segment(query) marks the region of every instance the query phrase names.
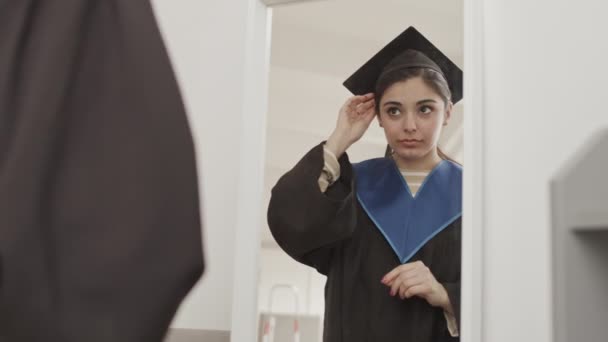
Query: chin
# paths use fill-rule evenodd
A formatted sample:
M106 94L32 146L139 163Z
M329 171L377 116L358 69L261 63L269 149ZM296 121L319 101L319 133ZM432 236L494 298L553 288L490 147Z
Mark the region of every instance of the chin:
M404 160L414 160L419 159L425 156L425 152L419 149L397 149L399 150L395 150L395 155Z

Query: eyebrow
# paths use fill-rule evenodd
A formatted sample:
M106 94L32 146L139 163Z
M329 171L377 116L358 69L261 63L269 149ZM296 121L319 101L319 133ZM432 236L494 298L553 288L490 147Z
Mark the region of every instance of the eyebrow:
M385 106L392 105L401 106L402 104L400 102L396 101L389 101L385 103L384 102L383 107Z
M419 105L427 103L437 103L437 101L432 99L425 99L417 102L416 104ZM385 103L384 102L383 106L391 105L402 106L402 105L400 102L396 101L389 101Z

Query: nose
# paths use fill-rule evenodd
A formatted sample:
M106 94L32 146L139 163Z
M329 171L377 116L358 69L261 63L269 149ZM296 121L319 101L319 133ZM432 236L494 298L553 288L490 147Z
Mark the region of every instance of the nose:
M414 132L417 130L415 117L409 113L406 113L403 117L403 128L405 132Z

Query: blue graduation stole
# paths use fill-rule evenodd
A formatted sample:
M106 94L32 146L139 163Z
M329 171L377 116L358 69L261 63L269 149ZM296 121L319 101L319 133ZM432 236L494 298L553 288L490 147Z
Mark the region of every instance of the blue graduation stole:
M458 164L445 160L441 161L428 175L414 197L400 171L394 161L389 158L378 158L369 160L353 165L356 177L356 192L358 200L370 218L385 238L397 255L401 263L405 263L430 240L462 215L462 168Z

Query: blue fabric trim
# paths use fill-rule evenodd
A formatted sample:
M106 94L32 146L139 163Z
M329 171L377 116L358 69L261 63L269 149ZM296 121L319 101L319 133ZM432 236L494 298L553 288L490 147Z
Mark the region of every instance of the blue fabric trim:
M382 229L378 229L385 238L393 250L397 255L398 256L399 255L399 251L396 247L392 241ZM361 204L365 211L369 213L369 209L365 206L365 203L361 201L358 195L357 196L360 204ZM368 215L376 227L380 227L379 223L376 221L374 217L368 214Z
M451 224L459 218L462 214L462 212L461 212L456 215L450 220L442 227L432 234L415 248L411 253L401 260L400 259L401 263L406 263L406 261L410 259L427 243Z
M401 180L402 182L409 195L413 198L415 197L411 192L411 190L408 183L407 182L406 180L402 175ZM397 172L399 172L400 175L401 173L401 171L396 164L397 163L392 163L394 166ZM425 179L426 181L426 178Z
M415 196L411 194L410 190L400 171L392 159L384 158L377 158L353 165L356 176L356 183L357 199L372 221L383 235L402 263L408 260L435 236L462 215L462 168L458 165L449 161L442 161L430 172Z
M421 193L428 181L443 165L443 164L447 161L443 160L435 166L423 181L423 182L419 188L417 194L420 193Z
M442 160L429 172L429 174L425 178L422 183L417 192L417 195L421 191L426 184L428 179L436 172L443 163L448 161ZM401 171L398 166L394 161L393 163L392 163L401 176L402 176L401 179L407 191L410 195L412 198L416 198L416 196L412 194L409 185L406 180L401 173Z

